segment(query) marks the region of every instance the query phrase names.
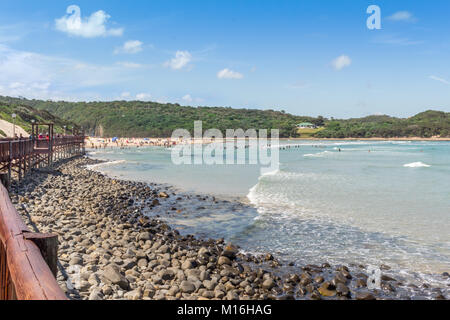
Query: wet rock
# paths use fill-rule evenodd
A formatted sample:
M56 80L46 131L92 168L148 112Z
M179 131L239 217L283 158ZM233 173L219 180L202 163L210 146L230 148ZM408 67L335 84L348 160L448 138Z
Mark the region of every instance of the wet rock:
M297 283L300 281L300 278L298 274L293 274L289 275L287 282L288 280L288 282L296 284Z
M228 257L224 256L220 256L218 260L218 264L221 265L231 265L231 261Z
M324 282L324 277L320 276L318 276L314 278L314 282L318 284L320 284Z
M224 249L222 253L222 257L223 256L227 257L232 260L235 259L238 252L238 251L237 247L232 244L228 244Z
M268 253L266 253L264 257L265 261L270 261L274 260L274 258L272 254Z
M275 288L275 283L272 278L269 278L265 280L262 284L262 288L263 288L267 290L269 290L273 288L274 286Z
M397 280L389 276L383 274L381 277L381 280L384 281L395 281Z
M355 296L355 299L358 300L375 300L375 298L371 293L367 292L357 292Z
M338 273L338 275L337 273L331 282L334 286L337 286L338 283L346 284L347 282L347 278L345 277L340 273Z
M367 285L367 281L364 279L357 279L356 282L356 286L357 288L366 287Z
M301 286L305 286L311 283L312 283L312 279L310 275L306 273L303 273L300 277L300 284Z
M341 283L338 283L336 287L336 291L338 295L343 296L349 296L350 292L349 288L345 285Z
M331 297L336 295L336 291L333 289L335 288L329 281L325 281L318 289L318 291L322 296L327 297Z
M382 282L381 284L381 288L383 291L390 292L395 292L396 290L390 283L386 282Z
M314 290L311 294L311 299L314 300L321 300L321 294L316 290Z

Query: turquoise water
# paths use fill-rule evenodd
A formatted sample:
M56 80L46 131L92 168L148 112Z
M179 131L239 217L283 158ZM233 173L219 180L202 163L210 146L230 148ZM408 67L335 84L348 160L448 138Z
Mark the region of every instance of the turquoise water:
M237 206L236 202L216 201L197 210L192 203L179 204L193 211L192 215L169 216L167 220L186 232L200 234L206 237L222 236L240 245L244 250L255 253L271 251L286 261L301 263L322 263L326 261L335 264L389 265L400 274L423 281L448 285L439 274L450 269L450 142L436 142L294 141L282 141L291 148L280 150L280 169L261 176L258 165L224 165L208 166L188 165L176 166L171 163L171 150L154 147L120 150L98 150L91 152L91 157L111 161L95 168L109 175L133 180L170 184L179 192L211 195L217 199L238 200L243 206Z

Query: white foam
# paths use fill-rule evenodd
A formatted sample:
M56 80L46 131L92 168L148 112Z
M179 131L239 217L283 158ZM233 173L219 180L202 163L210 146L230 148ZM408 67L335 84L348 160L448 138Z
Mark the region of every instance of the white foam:
M315 154L305 154L304 157L322 157L331 152L327 151L322 151L324 152L320 152Z
M431 167L431 166L422 162L415 162L413 163L405 164L404 167L414 168L425 167Z
M117 161L112 161L100 163L92 165L88 165L87 164L86 169L91 170L97 170L101 167L107 166L116 165L128 162L125 160L115 160Z
M278 169L275 170L263 173L262 176L272 176L276 175L280 173L280 170Z

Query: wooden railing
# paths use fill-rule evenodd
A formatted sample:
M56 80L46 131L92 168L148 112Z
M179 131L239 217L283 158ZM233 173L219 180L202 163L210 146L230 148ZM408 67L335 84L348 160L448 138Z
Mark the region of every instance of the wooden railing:
M61 137L56 137L50 140L44 139L23 139L19 140L5 139L0 139L0 172L7 172L7 181L11 180L12 174L16 174L19 180L23 178L32 168L52 165L53 161L73 156L73 155L84 153L84 136L63 136Z
M32 233L23 222L13 205L6 189L3 185L0 185L0 300L65 300L67 299L57 282L54 273L56 270L51 270L49 263L53 264L53 269L56 267L56 237L52 235L47 235ZM43 258L46 256L47 260Z
M4 185L0 183L0 300L63 300L67 299L56 280L57 268L57 235L33 233L26 226L11 201L7 190ZM55 138L49 141L44 139L0 140L0 173L4 184L8 186L13 172L17 173L16 177L20 179L28 173L32 168L44 165L51 165L54 160L70 157L84 152L84 136L65 136Z

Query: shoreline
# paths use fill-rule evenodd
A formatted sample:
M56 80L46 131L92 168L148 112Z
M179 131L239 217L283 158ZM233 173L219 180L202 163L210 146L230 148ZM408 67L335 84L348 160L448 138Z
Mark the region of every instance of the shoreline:
M209 144L213 142L211 139L196 139L192 141L180 141L177 139L173 140L170 138L121 138L114 142L109 138L88 137L86 140L86 146L93 149L104 148L113 148L136 147L146 147L151 146L170 147L179 144ZM450 138L440 138L436 137L430 138L413 137L383 138L379 137L369 138L325 138L303 137L297 138L279 138L279 141L318 141L316 142L325 141L389 141L422 142L450 142ZM215 140L216 143L221 140ZM243 140L240 138L236 140Z
M158 206L169 198L178 197L171 190L155 184L147 184L110 178L100 173L86 169L85 165L101 163L90 158L77 158L57 165L55 170L38 170L35 176L29 177L16 188L18 192L12 199L19 211L25 215L30 214L32 221L48 232L55 232L60 234L60 261L67 270L79 266L82 280L77 288L64 290L74 298L89 299L247 299L251 300L280 299L409 299L408 294L401 289L400 283L383 272L381 290L366 290L367 275L361 267L358 273L345 266L330 266L325 263L320 266L291 266L296 272L280 276L281 263L269 253L259 257L243 254L233 244L225 244L223 240L200 240L188 235L183 236L157 217L147 218L143 216L143 209ZM413 288L417 297L440 299L446 297L436 291L426 293L427 289ZM55 208L55 202L59 203L56 215L51 214L49 206ZM60 273L58 279L63 287L66 281ZM56 229L52 230L51 221L55 223ZM36 197L43 193L42 201Z
M383 138L379 137L369 138L310 138L304 137L306 138L280 138L280 140L304 140L325 141L450 141L450 137L448 138L424 138L418 137L400 138Z

